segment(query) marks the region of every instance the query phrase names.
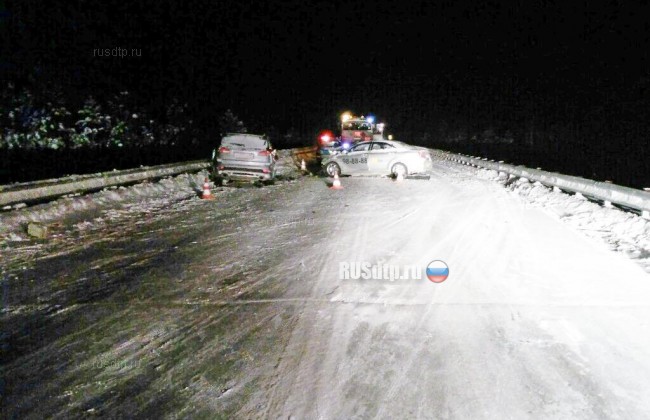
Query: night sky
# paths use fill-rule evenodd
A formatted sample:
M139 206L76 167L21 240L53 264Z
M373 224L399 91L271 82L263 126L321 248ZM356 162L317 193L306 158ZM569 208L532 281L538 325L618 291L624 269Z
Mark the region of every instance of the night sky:
M397 134L418 136L442 122L480 128L510 124L522 126L527 121L569 125L604 119L616 122L622 115L633 122L647 117L637 109L647 103L650 6L625 2L608 3L552 1L475 2L471 1L412 2L238 1L45 1L23 0L1 5L3 55L1 63L4 75L38 74L43 80L56 80L72 92L100 96L124 89L136 92L145 106L157 107L175 97L188 102L200 121L208 122L225 109L232 108L248 125L262 127L273 125L285 130L294 125L302 134L334 126L341 111L376 114ZM141 57L95 57L93 50L118 47L141 50Z

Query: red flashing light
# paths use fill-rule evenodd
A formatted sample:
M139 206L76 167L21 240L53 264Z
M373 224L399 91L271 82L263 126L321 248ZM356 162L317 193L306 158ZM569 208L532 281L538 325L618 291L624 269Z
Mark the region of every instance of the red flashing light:
M320 132L318 138L318 142L321 146L330 144L334 139L334 135L331 131L327 130L325 130Z

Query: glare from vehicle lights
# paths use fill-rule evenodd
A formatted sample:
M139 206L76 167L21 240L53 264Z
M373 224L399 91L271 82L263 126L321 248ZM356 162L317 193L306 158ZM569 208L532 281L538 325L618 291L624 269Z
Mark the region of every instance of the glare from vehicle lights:
M388 135L388 140L393 140L393 135Z
M344 143L343 146L344 149L349 149L350 145L349 143Z
M374 122L374 118L373 116L369 116L366 118L367 122L372 124Z
M321 136L321 140L323 140L325 142L329 142L331 139L332 138L328 135L326 134Z
M346 122L352 118L352 115L348 112L346 112L341 115L341 120L342 122Z
M378 124L377 125L377 129L379 133L382 133L384 129L385 123L380 123Z

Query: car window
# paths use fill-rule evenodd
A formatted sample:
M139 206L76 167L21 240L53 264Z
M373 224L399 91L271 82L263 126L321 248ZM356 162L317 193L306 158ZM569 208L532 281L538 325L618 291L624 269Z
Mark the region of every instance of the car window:
M367 151L369 148L370 144L368 143L362 143L353 147L350 151L352 152L363 151Z
M395 147L387 143L381 142L374 142L372 145L372 146L371 150L377 150L390 149Z
M346 130L370 130L371 128L370 124L363 122L348 122L344 124L343 129Z
M244 135L228 135L223 138L221 144L223 146L235 149L242 149L263 150L268 148L269 142L265 139L259 136L243 134Z
M411 148L411 146L405 143L398 141L393 141L393 144L399 148Z

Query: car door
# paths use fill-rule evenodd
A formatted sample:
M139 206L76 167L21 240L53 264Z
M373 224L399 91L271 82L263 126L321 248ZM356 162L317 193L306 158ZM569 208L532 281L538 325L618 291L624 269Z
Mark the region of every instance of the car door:
M375 174L385 174L390 172L389 164L394 158L396 149L390 144L383 142L372 142L368 156L368 172Z
M370 143L359 143L352 148L349 152L341 156L339 161L342 163L342 172L348 174L366 173L368 169L368 165L367 162Z

